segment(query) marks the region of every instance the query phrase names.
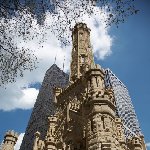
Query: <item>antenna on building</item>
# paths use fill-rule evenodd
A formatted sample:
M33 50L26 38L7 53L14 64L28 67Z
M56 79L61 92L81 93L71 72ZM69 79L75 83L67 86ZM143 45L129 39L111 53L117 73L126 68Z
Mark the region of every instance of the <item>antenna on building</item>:
M56 57L55 55L54 64L56 63Z
M64 65L65 61L65 54L64 57L63 66L63 70L64 72L64 68L65 64Z
M56 64L57 56L58 51L57 49L54 61L54 64Z

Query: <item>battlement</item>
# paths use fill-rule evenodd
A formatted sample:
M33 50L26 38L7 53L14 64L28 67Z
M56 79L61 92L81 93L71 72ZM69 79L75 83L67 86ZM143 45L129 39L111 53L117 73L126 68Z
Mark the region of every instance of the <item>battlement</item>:
M12 130L8 130L5 134L5 137L9 137L7 136L12 137L13 137L18 139L19 135L18 133Z
M74 32L79 31L77 30L82 29L88 31L90 34L91 29L87 27L88 26L84 23L77 23L72 30Z
M19 135L18 133L12 130L10 130L6 132L4 138L4 140L2 146L2 150L14 150L14 147L18 139Z

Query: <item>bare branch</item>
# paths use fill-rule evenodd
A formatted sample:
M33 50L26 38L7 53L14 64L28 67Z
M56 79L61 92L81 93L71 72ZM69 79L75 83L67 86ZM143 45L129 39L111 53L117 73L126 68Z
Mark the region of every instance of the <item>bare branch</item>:
M0 5L0 54L1 58L0 59L0 86L9 82L14 82L18 74L23 75L23 70L33 70L36 66L37 59L33 51L27 48L20 48L14 40L18 35L18 38L22 38L25 43L32 40L40 35L39 45L43 43L46 39L47 30L51 30L51 31L57 38L59 40L62 47L70 44L71 41L70 32L71 29L74 24L80 21L84 21L85 14L89 17L93 17L99 15L101 20L105 22L106 26L110 26L114 24L117 26L125 21L128 16L132 15L137 13L138 11L134 6L134 0L48 0L25 0L24 5L21 0L1 0ZM48 13L51 20L51 24L45 24L45 18ZM35 27L35 22L36 18L41 30L39 32Z

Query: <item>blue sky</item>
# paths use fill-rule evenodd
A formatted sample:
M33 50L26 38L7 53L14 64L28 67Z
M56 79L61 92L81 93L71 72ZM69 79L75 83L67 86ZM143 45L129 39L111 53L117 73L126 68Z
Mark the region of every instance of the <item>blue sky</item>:
M150 1L148 0L143 1L137 0L137 6L140 10L139 14L127 18L126 22L122 24L117 28L113 25L109 30L109 34L113 39L111 49L111 54L107 57L102 60L96 58L96 63L98 63L104 68L110 68L123 83L127 86L140 124L143 134L144 134L146 143L150 142L150 83ZM0 141L2 141L5 132L9 129L13 129L18 132L21 133L25 132L25 129L31 113L32 109L15 109L10 111L6 111L0 110ZM36 86L32 85L32 89Z

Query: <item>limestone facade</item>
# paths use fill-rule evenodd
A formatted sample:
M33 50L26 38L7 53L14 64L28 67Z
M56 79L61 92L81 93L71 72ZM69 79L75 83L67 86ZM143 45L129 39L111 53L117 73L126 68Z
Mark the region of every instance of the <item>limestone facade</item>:
M134 136L130 138L126 138L124 133L124 129L121 118L119 118L116 112L116 103L113 90L105 87L104 80L105 73L104 69L100 66L94 63L94 61L90 44L90 29L87 28L86 24L80 23L74 27L72 36L73 40L72 60L71 64L70 83L66 88L62 88L58 87L54 88L54 96L53 103L56 107L55 113L49 117L47 121L49 125L46 136L44 140L41 139L41 134L37 131L35 135L33 150L146 150L143 136Z

